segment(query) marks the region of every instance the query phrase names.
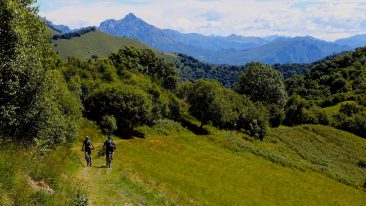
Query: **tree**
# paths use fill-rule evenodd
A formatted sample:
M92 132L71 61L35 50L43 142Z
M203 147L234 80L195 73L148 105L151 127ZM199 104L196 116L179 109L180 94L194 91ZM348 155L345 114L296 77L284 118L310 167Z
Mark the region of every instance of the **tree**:
M190 105L189 112L198 119L201 123L201 128L215 118L215 113L217 110L217 108L215 108L216 104L214 104L215 98L215 93L221 85L217 82L212 82L203 80L199 80L195 82L195 83L192 87L188 97L188 102Z
M277 71L272 68L268 65L263 64L255 62L248 65L247 69L240 75L238 81L235 86L238 93L247 95L254 101L258 101L263 102L269 104L275 104L281 107L284 107L286 101L287 95L285 87L284 80L283 76Z
M87 98L85 105L87 116L91 119L99 121L102 121L104 116L108 115L112 115L116 118L117 124L118 129L128 129L133 130L135 126L140 125L151 122L153 118L151 114L152 108L152 104L151 97L145 92L135 87L121 83L117 84L104 84L90 94Z
M46 70L49 52L48 37L44 25L39 21L36 9L30 6L35 2L32 0L24 0L20 1L8 0L2 0L0 3L0 94L0 130L4 133L3 135L19 138L30 135L35 135L27 132L33 125L39 111L35 110L37 102L41 99L41 95L45 88Z
M244 95L240 95L233 91L224 87L215 81L198 80L192 87L188 97L188 101L190 105L189 112L201 122L201 128L206 124L210 122L215 126L226 129L235 129L242 130L250 135L261 139L264 137L268 123L268 115L265 109L260 106L256 107L250 99Z
M119 71L126 69L131 71L138 72L148 75L156 82L165 88L169 90L175 90L177 86L178 79L178 75L173 63L170 62L161 57L157 56L153 50L147 49L140 49L132 46L128 46L121 49L116 53L111 54L109 57Z
M46 149L53 146L73 139L77 130L76 123L81 114L81 108L80 103L74 94L68 90L66 83L60 73L53 69L59 62L49 44L49 35L47 34L45 25L40 21L36 8L32 7L35 1L31 0L1 0L0 5L0 113L0 135L19 141L30 142L35 143L38 149Z

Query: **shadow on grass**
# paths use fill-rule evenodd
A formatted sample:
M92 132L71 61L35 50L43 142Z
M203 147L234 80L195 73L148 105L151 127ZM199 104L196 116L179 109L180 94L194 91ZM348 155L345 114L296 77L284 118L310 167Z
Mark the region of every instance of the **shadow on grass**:
M179 122L181 122L182 126L186 128L192 132L197 135L207 135L210 133L205 129L200 127L194 124L188 120L184 119L183 119Z
M126 131L121 135L122 139L130 139L134 138L138 137L136 138L140 138L144 139L145 138L145 134L142 132L134 130L130 131Z

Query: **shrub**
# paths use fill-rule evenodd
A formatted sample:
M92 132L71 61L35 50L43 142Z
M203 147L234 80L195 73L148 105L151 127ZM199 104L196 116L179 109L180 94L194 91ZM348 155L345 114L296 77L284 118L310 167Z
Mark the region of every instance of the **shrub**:
M359 105L356 105L358 104L351 102L353 103L350 103L342 104L340 109L339 112L346 114L348 116L353 116L363 110L362 109Z
M280 126L285 118L285 114L284 110L277 106L278 105L270 104L272 105L268 105L269 121L271 127L276 127Z
M112 115L106 115L102 117L100 124L104 133L109 134L113 134L118 129L117 122L116 118Z
M88 206L89 200L86 194L82 193L79 189L74 199L74 205L77 206Z
M259 104L256 108L254 105L246 105L248 106L242 108L240 112L239 119L237 124L238 128L242 130L249 135L259 139L261 140L265 137L268 125L268 121L269 117L267 110L260 105Z
M121 84L104 84L90 94L87 98L85 106L88 117L94 120L101 121L103 116L108 115L114 115L117 121L117 125L119 129L132 129L136 126L144 124L151 122L154 118L151 114L152 114L152 109L153 107L151 97L144 91L134 87L120 83Z

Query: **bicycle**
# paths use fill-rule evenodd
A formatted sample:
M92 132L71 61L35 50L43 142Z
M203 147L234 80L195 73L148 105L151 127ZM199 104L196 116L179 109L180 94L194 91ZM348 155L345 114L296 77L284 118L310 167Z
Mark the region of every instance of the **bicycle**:
M81 151L85 151L85 158L87 165L87 167L93 166L92 165L91 150L95 150L94 149L93 147L92 149L88 151L83 150Z
M87 167L88 167L92 166L91 159L91 155L87 152L85 152L85 160L86 158Z
M107 168L111 168L112 156L112 152L109 152L108 156L107 157Z

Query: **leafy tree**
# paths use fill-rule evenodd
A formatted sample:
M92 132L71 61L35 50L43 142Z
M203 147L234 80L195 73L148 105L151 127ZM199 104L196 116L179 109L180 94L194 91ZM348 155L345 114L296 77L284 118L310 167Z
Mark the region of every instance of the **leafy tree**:
M152 104L151 99L147 93L135 87L123 84L103 84L89 95L86 101L85 106L88 118L100 121L103 116L108 115L113 115L116 119L118 128L123 129L125 128L133 130L135 126L140 125L151 122L153 118L151 114L153 105Z
M212 120L215 119L215 113L217 109L217 108L214 107L218 104L214 104L215 98L215 93L221 85L217 82L211 82L203 80L199 80L197 81L196 81L191 90L188 96L188 102L190 105L189 112L198 119L201 123L201 128Z
M236 89L240 94L244 94L249 96L253 101L257 101L264 102L268 104L277 104L280 108L284 106L286 101L287 95L285 88L283 76L277 71L272 68L268 65L263 64L255 62L248 65L247 69L240 75L237 83L236 84Z
M36 104L34 110L37 111L32 127L28 128L28 133L33 135L34 141L40 150L46 150L53 147L55 145L67 142L69 143L74 140L79 128L79 121L81 117L82 106L80 101L76 95L68 90L68 86L60 72L55 70L47 71L46 88L41 95L42 97Z
M192 87L188 97L188 102L190 105L189 112L201 122L201 128L210 122L215 126L221 128L242 130L250 135L261 139L264 137L268 123L268 115L266 109L260 106L256 107L250 100L248 97L238 94L232 90L223 87L217 82L212 82L204 80L197 80Z
M177 86L178 76L173 64L161 57L158 57L155 52L149 49L140 49L132 46L128 46L121 49L116 53L111 54L109 58L113 62L119 73L123 73L122 71L126 69L132 71L139 72L150 76L154 81L158 83L165 88L170 90L174 90Z
M1 0L0 5L0 113L0 130L4 136L18 139L29 142L33 141L41 148L48 148L60 143L72 140L77 130L74 124L80 114L80 105L75 96L69 92L64 81L56 71L50 69L58 65L60 61L56 59L49 44L49 38L44 25L40 20L37 14L37 9L31 6L36 2L32 0Z

